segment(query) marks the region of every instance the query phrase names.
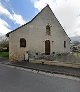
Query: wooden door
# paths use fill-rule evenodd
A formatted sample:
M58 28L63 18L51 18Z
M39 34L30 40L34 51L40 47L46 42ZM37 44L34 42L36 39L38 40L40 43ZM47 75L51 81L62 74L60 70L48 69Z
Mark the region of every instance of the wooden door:
M45 55L50 55L50 42L51 41L47 40L45 42Z

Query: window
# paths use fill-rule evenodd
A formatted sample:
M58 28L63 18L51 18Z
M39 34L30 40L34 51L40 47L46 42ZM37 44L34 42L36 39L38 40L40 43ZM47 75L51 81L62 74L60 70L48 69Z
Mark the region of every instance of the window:
M64 41L64 48L66 48L66 41Z
M51 30L49 25L47 25L46 28L46 33L47 35L51 35Z
M26 47L26 40L23 38L21 38L20 41L20 47Z

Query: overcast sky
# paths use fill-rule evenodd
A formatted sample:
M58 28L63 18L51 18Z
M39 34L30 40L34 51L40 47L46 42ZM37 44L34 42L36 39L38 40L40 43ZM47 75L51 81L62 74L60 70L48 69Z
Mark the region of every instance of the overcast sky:
M24 24L29 21L42 9L43 9L48 3L54 13L55 15L58 19L62 25L66 32L69 36L69 37L74 36L80 36L80 0L0 0L0 33L6 34L6 33L11 31Z

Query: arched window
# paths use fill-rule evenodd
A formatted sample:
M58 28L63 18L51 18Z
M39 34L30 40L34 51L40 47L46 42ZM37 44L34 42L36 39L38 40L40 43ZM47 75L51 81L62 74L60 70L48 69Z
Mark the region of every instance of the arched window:
M49 25L47 25L46 28L46 33L47 35L51 35L51 30Z
M23 38L21 38L20 41L20 47L26 47L26 40Z

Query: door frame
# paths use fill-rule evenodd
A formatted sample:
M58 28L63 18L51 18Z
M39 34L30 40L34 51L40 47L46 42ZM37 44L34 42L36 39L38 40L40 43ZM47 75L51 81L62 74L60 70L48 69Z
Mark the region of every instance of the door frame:
M50 44L50 40L46 40L45 43L45 55L50 55L51 48Z

